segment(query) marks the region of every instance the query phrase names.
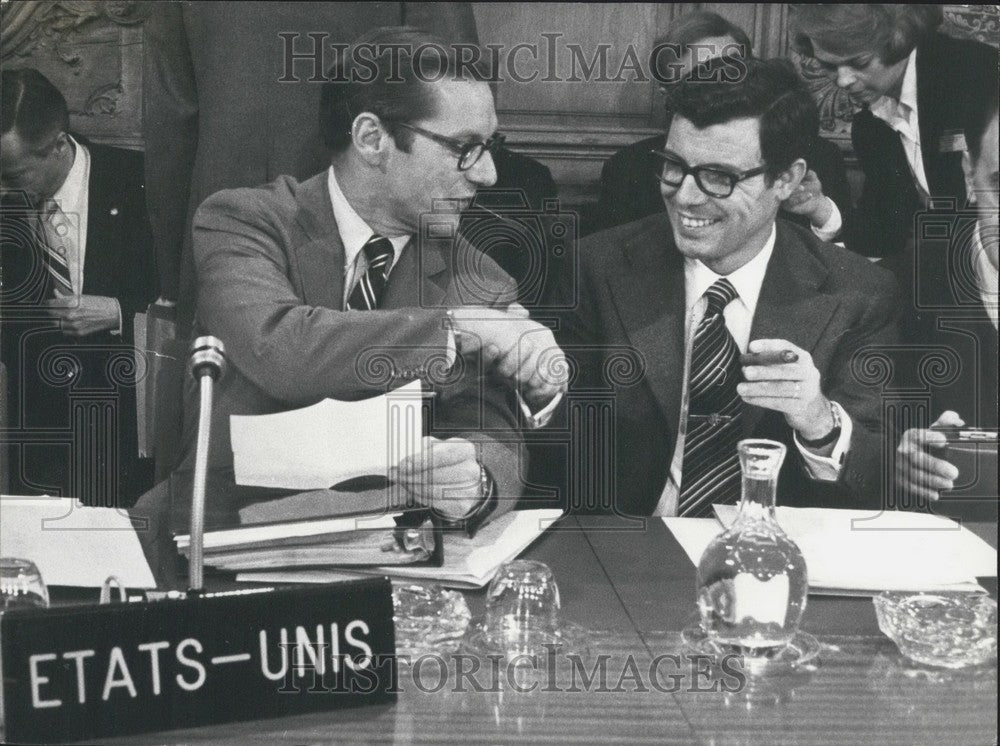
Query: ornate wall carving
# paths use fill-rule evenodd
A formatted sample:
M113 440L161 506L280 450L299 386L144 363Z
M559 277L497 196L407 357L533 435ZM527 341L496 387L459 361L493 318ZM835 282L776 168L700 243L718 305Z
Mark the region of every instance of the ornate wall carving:
M70 109L72 128L96 141L141 148L142 84L142 24L147 11L140 2L121 0L98 2L83 0L62 0L58 2L27 1L15 3L4 3L1 10L0 61L5 68L36 67L64 92Z

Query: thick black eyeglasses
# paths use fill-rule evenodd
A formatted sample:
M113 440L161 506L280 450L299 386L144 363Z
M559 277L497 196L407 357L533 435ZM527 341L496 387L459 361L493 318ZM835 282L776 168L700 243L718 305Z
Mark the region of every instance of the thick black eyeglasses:
M718 198L726 198L730 196L739 182L766 172L766 165L735 173L716 166L690 166L680 157L668 152L653 150L652 153L663 159L662 172L656 176L661 183L671 188L679 188L688 174L693 175L697 185L707 195Z
M493 156L505 140L505 135L496 133L485 141L468 142L445 136L417 126L402 122L396 122L397 125L422 135L446 147L458 156L458 171L466 171L473 167L480 159L485 152L489 151Z

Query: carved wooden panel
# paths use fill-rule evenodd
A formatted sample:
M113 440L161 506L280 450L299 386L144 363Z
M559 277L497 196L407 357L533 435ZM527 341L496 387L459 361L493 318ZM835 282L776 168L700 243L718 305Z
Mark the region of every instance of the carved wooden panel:
M142 3L121 1L101 2L63 0L59 2L33 2L4 3L1 9L3 29L0 33L0 59L4 68L35 67L53 82L65 95L70 111L72 128L96 141L128 147L142 147L142 60L143 48L142 23L145 13Z

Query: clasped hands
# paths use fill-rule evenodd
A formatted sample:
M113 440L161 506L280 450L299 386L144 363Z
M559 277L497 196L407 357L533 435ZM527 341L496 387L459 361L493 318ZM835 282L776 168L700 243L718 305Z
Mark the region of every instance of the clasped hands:
M774 357L787 350L798 356L795 362L776 362L772 364L743 366L745 381L738 384L737 391L745 403L784 413L787 424L805 440L817 440L828 434L835 426L830 403L821 390L821 375L807 351L785 340L775 339L759 339L750 342L747 349L752 353L771 353Z
M44 308L49 317L59 321L59 327L63 334L72 337L84 337L95 333L119 328L119 308L118 301L112 297L89 295L78 296L58 294L56 298L48 300L44 303Z
M569 366L550 329L530 319L526 309L515 301L506 310L484 307L465 307L454 309L450 314L460 353L464 355L480 353L487 365L493 366L498 374L513 381L523 392L524 398L532 405L544 405L557 395L565 391L568 383Z

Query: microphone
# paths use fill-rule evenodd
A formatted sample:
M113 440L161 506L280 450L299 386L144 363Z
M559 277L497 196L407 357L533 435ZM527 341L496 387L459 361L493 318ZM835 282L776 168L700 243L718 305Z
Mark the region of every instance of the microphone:
M201 336L192 343L188 371L199 382L200 402L193 487L193 494L190 521L189 588L191 592L200 592L203 587L204 559L203 554L206 486L211 426L211 419L214 383L223 376L225 369L224 344L213 336Z

